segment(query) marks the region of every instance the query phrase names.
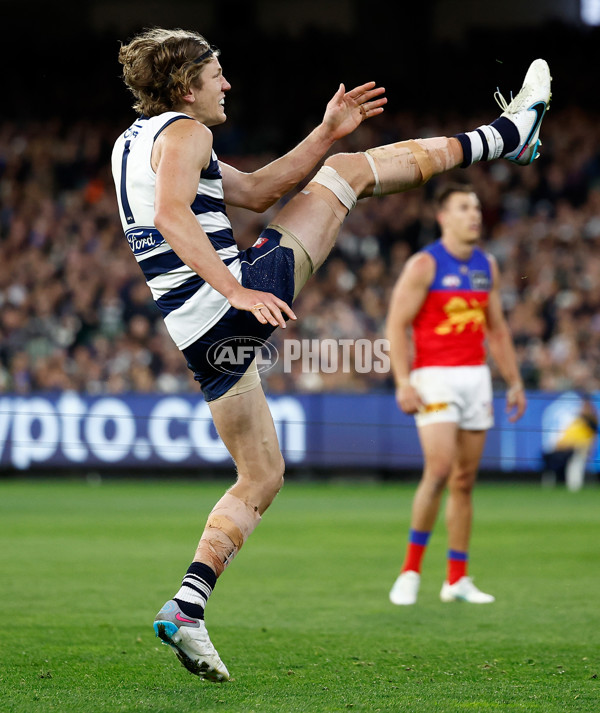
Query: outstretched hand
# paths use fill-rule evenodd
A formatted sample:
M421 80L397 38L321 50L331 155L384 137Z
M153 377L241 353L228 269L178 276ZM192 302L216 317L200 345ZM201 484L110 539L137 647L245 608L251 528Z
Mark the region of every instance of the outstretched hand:
M286 325L283 314L293 320L297 319L296 315L286 302L274 295L268 292L264 292L248 289L241 286L236 292L228 298L229 303L236 309L244 311L250 311L261 324L270 324L275 327L279 326L285 329Z
M369 82L347 92L343 83L327 105L323 120L323 124L330 132L333 140L337 140L351 133L366 119L378 115L384 111L383 107L387 102L387 98L382 96L386 90L382 87L376 87L376 82Z

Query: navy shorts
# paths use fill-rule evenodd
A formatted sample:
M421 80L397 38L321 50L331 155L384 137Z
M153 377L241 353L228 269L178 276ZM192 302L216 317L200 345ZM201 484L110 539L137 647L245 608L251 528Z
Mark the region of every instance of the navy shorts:
M242 354L235 362L228 361L225 370L214 364L214 352L213 345L234 337L248 337L251 344L256 339L266 341L275 329L271 324L260 324L252 313L231 307L216 325L183 351L188 363L188 367L193 371L195 380L200 383L205 400L212 401L223 395L241 379L255 357L249 349L247 355ZM260 235L264 242L240 252L242 276L241 283L246 288L272 293L291 306L294 292L294 272L295 262L293 249L280 246L281 234L272 228L266 228Z

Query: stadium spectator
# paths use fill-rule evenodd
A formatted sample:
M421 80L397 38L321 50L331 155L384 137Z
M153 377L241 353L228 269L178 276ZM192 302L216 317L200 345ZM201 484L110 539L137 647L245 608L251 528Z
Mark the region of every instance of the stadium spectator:
M127 330L127 322L134 311L145 310L151 320L153 337L162 335L160 318L142 278L131 264L116 215L116 201L107 170L111 145L119 127L107 123L43 121L17 123L6 120L0 122L0 300L4 312L0 318L0 391L26 393L41 389L36 377L41 343L67 361L63 367L75 387L95 394L108 390L106 380L78 367L72 351L83 341L103 337L112 341L110 352L114 356L116 336ZM561 391L573 388L600 389L600 129L594 115L576 107L555 108L545 130L543 156L524 172L508 164L478 165L465 170L465 177L478 187L483 213L483 242L502 270L502 301L515 339L526 388ZM423 190L380 198L375 209L370 201L361 201L348 218L331 260L342 261L351 276L362 259L383 259L386 273L381 284L384 302L409 255L438 237L430 196L446 179L434 178ZM443 134L454 128L414 114L387 115L385 131L397 135ZM325 294L331 280L327 266L310 280L294 307L299 315L319 314L327 305ZM276 391L323 389L327 376L298 381L290 374L266 372L262 375L266 390ZM188 375L158 382L165 353L179 352L164 339L149 346L156 357L151 368L156 389L188 390ZM376 375L339 374L334 388L348 391L374 387L393 389L392 380ZM364 318L360 285L343 282L336 292L362 329ZM83 302L75 301L76 293L92 290L94 273L107 278L92 300L92 309L100 314L98 323L84 325ZM256 217L235 210L230 213L238 241L246 247L256 233ZM302 318L293 335L298 338L327 338L327 327ZM382 143L387 137L372 123L368 134L360 127L355 144ZM258 166L266 157L231 155L227 160L244 170ZM573 346L567 360L558 348L568 338ZM132 389L130 378L111 384L111 389ZM272 337L279 350L286 333L277 332ZM81 273L81 255L88 256L88 274ZM362 255L360 238L367 235L368 255ZM500 374L492 364L494 386L501 386ZM463 116L459 125L474 124L475 117ZM382 316L373 333L383 336ZM83 163L80 156L90 155L93 146L94 159ZM367 329L353 335L353 339L367 337ZM584 371L588 382L580 383Z

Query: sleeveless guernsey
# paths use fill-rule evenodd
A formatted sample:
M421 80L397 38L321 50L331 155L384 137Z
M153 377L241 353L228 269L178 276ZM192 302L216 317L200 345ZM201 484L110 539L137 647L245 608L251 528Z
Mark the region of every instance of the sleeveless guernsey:
M194 120L184 113L167 112L155 117L139 117L117 140L112 151L112 168L123 229L136 260L143 272L154 299L163 315L166 327L177 346L183 350L214 326L230 308L227 299L213 288L178 257L154 225L156 175L151 166L151 155L155 140L164 129L176 120ZM197 193L191 208L217 253L237 280L241 281L241 268L239 250L235 242L231 224L226 213L221 175L216 155L213 150L209 166L201 172Z
M450 254L439 240L423 250L434 257L436 264L435 276L425 300L413 323L413 335L415 350L413 369L432 366L467 366L484 364L486 360L484 344L486 317L485 311L492 282L490 263L485 253L476 247L468 261L462 261Z

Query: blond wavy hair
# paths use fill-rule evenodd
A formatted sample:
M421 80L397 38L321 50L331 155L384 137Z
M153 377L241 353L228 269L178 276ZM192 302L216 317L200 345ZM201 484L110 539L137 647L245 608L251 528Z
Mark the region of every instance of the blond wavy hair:
M213 57L218 55L218 51L214 47L211 54L203 61L197 62L198 58L211 49L205 38L197 32L178 29L169 30L160 28L152 28L136 36L127 44L121 46L118 58L123 67L123 80L135 98L134 109L145 116L154 116L173 109L189 91L191 85L199 86L198 79L205 64Z

